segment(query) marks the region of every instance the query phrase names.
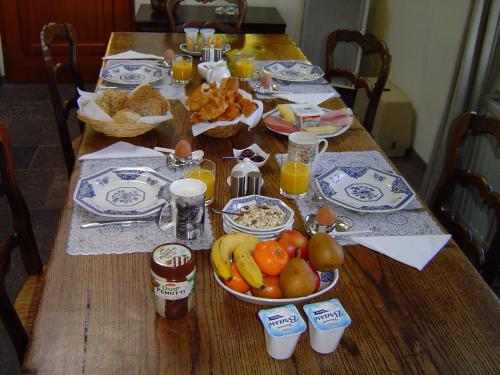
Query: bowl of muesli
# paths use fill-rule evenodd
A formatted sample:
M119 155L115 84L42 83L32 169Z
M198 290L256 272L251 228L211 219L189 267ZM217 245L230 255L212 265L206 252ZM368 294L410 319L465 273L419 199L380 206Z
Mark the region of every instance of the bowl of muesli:
M252 195L232 199L224 206L223 211L238 213L240 215L235 215L223 214L223 220L228 226L239 229L244 232L251 233L267 233L278 232L292 226L294 219L294 211L281 200L274 198L257 195Z

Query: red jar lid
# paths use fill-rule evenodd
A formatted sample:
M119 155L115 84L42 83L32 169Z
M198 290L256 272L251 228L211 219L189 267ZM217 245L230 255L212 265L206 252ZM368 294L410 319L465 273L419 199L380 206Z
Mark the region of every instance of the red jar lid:
M159 245L152 253L151 260L151 270L157 275L168 280L175 281L181 281L186 280L186 276L190 274L194 270L195 264L194 256L190 248L182 244L174 243Z

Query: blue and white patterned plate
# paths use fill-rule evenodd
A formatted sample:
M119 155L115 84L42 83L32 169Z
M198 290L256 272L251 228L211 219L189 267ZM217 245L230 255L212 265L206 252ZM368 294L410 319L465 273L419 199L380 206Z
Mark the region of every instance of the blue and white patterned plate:
M120 64L110 67L106 67L101 70L101 78L107 81L118 84L135 85L154 82L163 78L165 74L161 68L145 64Z
M228 203L224 206L223 211L238 212L243 207L248 205L267 206L275 206L281 210L284 214L284 217L281 225L264 229L252 228L240 224L234 220L235 216L231 215L223 214L223 218L224 222L230 224L232 228L237 228L242 232L254 234L259 233L264 233L268 234L272 233L276 233L293 224L294 218L294 211L282 201L278 199L257 195L251 195L242 197L234 198L228 201Z
M373 168L365 166L361 167L336 167L316 178L316 183L323 196L329 201L354 211L365 212L388 212L400 210L407 206L416 195L411 188L402 177Z
M319 66L307 64L299 61L277 61L263 66L263 70L274 78L286 81L299 82L307 82L316 80L324 76L324 73Z
M79 180L74 193L73 199L75 203L89 211L98 215L119 218L130 218L147 216L159 211L161 207L169 198L169 188L171 181L154 170L146 167L128 168L119 168L111 167Z

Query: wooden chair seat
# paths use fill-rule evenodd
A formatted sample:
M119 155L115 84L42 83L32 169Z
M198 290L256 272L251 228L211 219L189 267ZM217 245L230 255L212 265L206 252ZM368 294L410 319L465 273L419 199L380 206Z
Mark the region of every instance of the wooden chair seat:
M363 89L366 93L369 99L367 108L362 123L368 132L372 131L374 121L379 102L390 72L391 62L391 56L388 48L385 43L381 42L373 34L365 34L359 31L351 30L337 30L330 33L327 37L325 59L325 74L328 79L336 77L346 79L357 89ZM370 82L368 78L358 76L355 72L335 66L333 57L336 46L340 43L353 43L360 47L364 55L378 55L380 59L380 66L378 70L377 78L374 85Z
M14 302L14 308L24 328L29 336L31 336L34 320L38 311L40 300L41 302L42 289L45 272L45 268L44 266L42 272L36 275L29 276L28 278L22 287Z
M438 187L433 206L434 214L452 235L454 239L468 258L481 274L488 284L492 284L500 266L500 193L493 190L486 177L480 174L461 167L464 150L467 139L473 136L490 135L496 139L497 151L500 144L500 118L487 117L473 113L464 113L455 120L452 126L448 143L447 158L444 166L442 179ZM496 217L497 225L496 232L492 233L491 241L489 245L482 243L474 237L471 223L454 216L451 207L453 194L458 186L470 189L482 204L493 212ZM488 251L484 250L489 247Z
M68 174L70 177L75 161L75 148L73 142L70 137L68 125L68 119L72 109L77 108L78 88L85 91L85 87L81 75L79 66L76 33L72 25L68 23L49 23L43 27L40 36L43 56L48 75L48 81L51 99L54 112L61 145ZM74 87L72 96L63 101L58 85L59 74L69 73ZM55 59L60 58L61 54L56 52L53 55L51 49L54 43L56 49L58 47L55 42L64 41L69 45L69 63L56 63ZM84 124L79 120L80 131L83 132Z
M12 342L17 354L18 360L22 363L33 325L34 318L37 312L41 294L44 271L36 242L34 237L29 210L23 197L14 173L14 165L10 140L5 125L0 122L0 197L6 197L12 214L12 232L5 238L0 239L0 318ZM6 277L9 272L9 266L11 255L15 250L19 249L24 267L29 276L28 280L24 284L13 306L6 289L5 284Z

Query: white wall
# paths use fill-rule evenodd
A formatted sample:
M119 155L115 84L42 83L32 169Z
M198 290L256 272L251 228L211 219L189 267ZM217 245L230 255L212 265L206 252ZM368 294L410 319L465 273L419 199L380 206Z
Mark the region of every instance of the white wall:
M265 7L276 7L287 24L286 33L292 37L297 43L300 42L300 31L303 9L303 0L247 0L248 6ZM135 0L136 8L136 12L140 4L149 4L150 0ZM217 0L209 5L232 5L222 0ZM187 5L201 5L192 0L186 0L181 3Z
M411 99L416 113L415 134L413 141L413 148L425 162L429 162L439 126L445 112L448 98L453 81L462 41L468 18L471 0L377 0L372 2L368 23L367 30L386 42L392 55L392 65L390 77Z

